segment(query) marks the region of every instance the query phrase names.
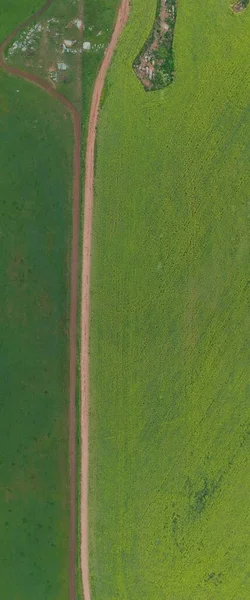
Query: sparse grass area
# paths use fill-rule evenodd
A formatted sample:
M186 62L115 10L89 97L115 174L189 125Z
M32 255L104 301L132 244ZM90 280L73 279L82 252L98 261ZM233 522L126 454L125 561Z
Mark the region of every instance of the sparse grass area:
M121 41L108 77L98 132L95 207L93 230L91 344L90 549L92 600L166 600L248 600L250 592L249 567L249 374L250 354L249 280L250 180L249 169L250 91L248 55L250 12L234 15L228 2L179 2L174 46L176 66L176 80L168 89L146 95L131 67L152 28L156 5L155 0L133 0L130 20Z
M87 117L93 84L106 47L111 36L117 8L120 4L119 0L109 0L108 4L102 0L94 3L89 1L85 3L82 17L79 22L80 6L79 2L70 3L66 0L57 0L44 15L18 35L17 39L10 45L6 54L8 63L38 74L43 78L49 80L54 87L73 102L79 110L83 112L83 127L86 127ZM80 97L78 81L82 76L83 86L83 98ZM65 42L73 42L72 48L65 46ZM86 43L91 45L89 50L82 47ZM84 32L82 30L80 21L84 21Z
M71 120L66 110L34 86L0 72L0 133L2 142L0 150L1 180L1 320L1 438L0 442L1 480L0 509L1 577L1 597L5 600L68 600L69 580L69 523L68 418L69 359L68 351L69 267L71 244L71 202L73 134ZM13 2L1 4L1 40L34 10L41 6L38 2Z
M36 73L41 77L50 81L51 85L67 97L81 110L81 95L78 82L81 81L81 60L83 36L82 30L83 26L82 19L78 19L79 13L79 2L70 3L66 0L59 0L53 4L40 18L20 33L8 49L6 53L7 62L26 70Z

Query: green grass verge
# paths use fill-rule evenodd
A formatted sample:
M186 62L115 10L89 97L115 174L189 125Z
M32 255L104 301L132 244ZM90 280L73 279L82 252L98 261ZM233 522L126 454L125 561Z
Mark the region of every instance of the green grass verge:
M73 135L71 120L65 109L34 86L0 72L0 129L2 142L0 152L1 178L1 263L0 267L2 298L1 325L1 380L2 384L1 405L2 430L0 444L1 472L1 495L0 508L2 561L0 573L1 581L1 594L4 599L68 600L69 585L68 392L69 357L68 352L69 270L71 246L71 196ZM41 3L22 2L22 10L17 2L1 7L1 40Z
M249 172L250 89L248 56L250 11L234 16L227 0L187 3L179 2L174 47L177 79L168 90L146 94L133 72L132 63L150 32L155 14L155 0L133 0L130 20L119 46L108 78L98 132L95 206L93 232L91 315L91 347L90 544L92 600L166 600L248 600L250 591L249 566L249 354L249 280L250 179Z

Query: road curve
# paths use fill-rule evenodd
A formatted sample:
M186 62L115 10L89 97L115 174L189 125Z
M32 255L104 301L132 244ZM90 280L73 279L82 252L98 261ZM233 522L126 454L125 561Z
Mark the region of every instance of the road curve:
M89 566L88 557L88 476L89 454L88 416L89 408L89 331L90 309L90 290L91 256L92 226L94 179L94 164L96 133L101 96L107 72L119 37L128 19L129 13L129 0L122 0L118 13L116 23L110 43L107 49L99 72L96 80L92 97L87 140L86 156L84 202L84 219L83 242L82 271L81 329L81 566L84 600L90 600Z
M45 4L35 13L16 28L3 42L0 46L0 68L10 75L15 76L34 84L64 105L70 113L72 118L74 130L73 186L72 193L72 231L71 264L70 303L70 323L69 327L70 349L70 363L69 418L69 457L70 479L70 600L75 600L76 596L76 481L76 407L75 403L76 391L76 369L77 313L77 291L78 269L79 220L80 214L80 184L81 162L81 119L74 105L62 95L52 88L49 82L43 80L35 75L9 65L5 61L4 53L7 47L19 33L36 19L45 13L48 8L53 4L54 0L47 0Z

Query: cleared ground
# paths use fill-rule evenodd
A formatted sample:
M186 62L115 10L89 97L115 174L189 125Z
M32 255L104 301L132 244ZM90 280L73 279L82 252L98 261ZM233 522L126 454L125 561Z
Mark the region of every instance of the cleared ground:
M1 504L0 508L2 560L1 571L1 594L6 599L68 599L69 589L69 492L68 451L69 359L68 336L69 292L69 270L71 247L71 202L73 135L71 119L66 109L29 84L0 72L0 126L2 143L0 153L1 175L1 288L2 292L1 335L2 344L1 363L2 398L1 405ZM23 19L29 17L29 11L39 7L26 3L22 4L22 14L19 6L1 7L1 40Z
M155 13L155 1L133 0L130 20L117 51L105 90L98 134L95 206L93 232L91 315L90 498L90 552L92 600L142 600L248 600L250 592L249 566L249 401L249 280L250 177L249 172L250 89L248 55L250 11L234 16L227 1L179 3L175 37L176 80L171 87L161 92L145 93L133 72L132 65L151 29Z

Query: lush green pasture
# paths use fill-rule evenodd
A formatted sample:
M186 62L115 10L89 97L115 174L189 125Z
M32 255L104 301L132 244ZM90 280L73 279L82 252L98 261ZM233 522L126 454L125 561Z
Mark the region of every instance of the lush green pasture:
M1 180L1 253L0 261L1 299L1 438L0 442L1 472L0 528L1 532L1 596L6 600L18 599L23 600L68 600L69 558L68 387L69 356L68 351L69 266L71 246L71 195L73 138L71 121L65 109L34 86L0 73L0 133L1 137L0 158ZM13 2L1 8L1 40L40 3L25 3Z
M249 148L250 114L249 45L250 11L234 16L226 0L179 2L174 44L176 72L175 84L160 92L146 93L132 71L132 63L150 32L155 14L155 0L133 0L130 21L119 45L107 82L99 123L92 264L91 381L90 548L92 600L248 600L250 593L249 562L249 500L250 286L250 199Z
M0 11L0 38L1 42L12 30L20 24L20 22L24 21L42 5L39 0L22 0L22 2L18 2L17 0L1 0Z

